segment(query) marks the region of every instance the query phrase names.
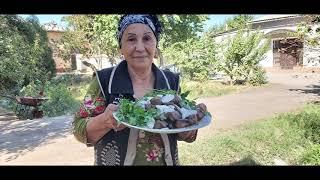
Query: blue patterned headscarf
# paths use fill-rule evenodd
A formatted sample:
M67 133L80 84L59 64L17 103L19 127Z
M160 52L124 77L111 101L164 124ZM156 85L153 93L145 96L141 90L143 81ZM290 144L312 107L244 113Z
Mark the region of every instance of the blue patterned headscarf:
M118 29L117 37L120 48L121 46L121 39L123 35L123 33L128 26L135 23L140 23L148 25L153 32L157 40L158 43L161 31L161 25L156 15L142 14L128 14L121 17L119 22Z

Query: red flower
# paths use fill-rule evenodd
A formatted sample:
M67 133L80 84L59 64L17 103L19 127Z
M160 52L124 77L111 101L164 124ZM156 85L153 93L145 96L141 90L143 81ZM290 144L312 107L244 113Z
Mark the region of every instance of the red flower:
M98 107L99 106L104 106L105 104L105 100L103 98L99 97L97 98L96 99L96 100L94 104L94 105Z
M159 154L158 153L156 150L152 150L150 151L146 154L147 160L148 161L156 161L154 160L158 161Z
M103 113L106 107L104 106L97 106L94 110L94 114L97 115Z
M79 113L80 115L80 117L85 118L89 116L89 114L85 109L81 108Z
M104 102L105 100L103 98L99 97L95 99L97 100L95 101Z

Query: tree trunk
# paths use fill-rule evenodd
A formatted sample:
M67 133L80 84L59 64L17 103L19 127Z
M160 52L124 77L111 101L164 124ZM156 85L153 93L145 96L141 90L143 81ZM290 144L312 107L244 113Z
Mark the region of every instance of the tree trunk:
M162 54L160 50L161 49L158 49L159 57L159 62L160 60L159 64L159 68L163 67L164 63L163 55Z

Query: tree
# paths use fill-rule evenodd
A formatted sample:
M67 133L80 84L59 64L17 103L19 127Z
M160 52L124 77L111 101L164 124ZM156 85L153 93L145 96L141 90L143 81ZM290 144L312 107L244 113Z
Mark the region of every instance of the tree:
M213 37L213 35L223 32L225 28L223 25L214 25L210 27L204 34L208 36Z
M216 53L215 49L216 49L214 41L210 38L204 36L201 38L193 38L189 39L185 42L177 42L168 47L164 52L166 59L170 59L170 62L175 65L179 68L183 76L191 80L208 80L210 74L214 69L214 65L216 61Z
M42 85L46 80L55 74L55 65L50 48L48 48L46 31L41 28L38 20L33 15L25 20L15 15L0 15L0 20L0 84L1 82L0 91L17 94L22 87L34 82L37 82Z
M240 15L235 16L232 18L227 19L226 24L228 29L238 29L245 28L248 24L249 22L253 20L253 16L251 15L242 14Z
M248 26L250 21L254 20L252 15L240 14L242 15L237 15L233 17L227 19L223 24L219 25L214 25L211 27L209 29L206 33L210 35L212 37L216 34L224 32L230 30L242 29Z
M63 37L61 42L57 42L55 47L60 51L60 55L66 60L70 59L71 54L76 53L84 54L87 57L91 57L94 55L105 54L113 65L120 56L118 49L118 43L116 37L117 26L120 15L73 15L65 17L65 19L68 23L68 28ZM195 37L198 32L202 31L204 21L208 19L208 17L203 15L159 15L160 20L163 24L163 33L158 47L163 50L176 42L182 42L192 37ZM160 67L162 64L162 55L160 51Z
M173 44L177 43L178 42L185 42L190 39L194 38L198 36L198 33L203 31L204 22L209 19L207 15L161 15L159 16L161 23L162 21L163 29L163 34L161 39L159 43L159 46L161 50L160 52L159 50L160 56L160 60L159 64L161 68L164 64L165 59L164 61L161 51L164 51Z
M308 14L310 15L302 15L303 19L302 23L298 24L297 28L297 32L289 33L290 36L294 36L297 37L294 41L292 45L298 44L300 43L304 43L304 52L306 56L303 60L314 65L320 64L319 56L320 48L320 15L312 14L313 15ZM283 50L290 51L291 47L290 46L286 48Z
M263 58L264 55L269 47L269 40L263 40L263 34L257 31L253 31L250 29L240 29L234 37L228 38L222 43L220 52L223 53L218 54L219 58L219 62L218 69L226 74L229 77L231 85L238 82L247 82L255 78L255 75L261 73L261 68L259 67L259 63Z
M320 15L303 15L304 19L304 21L298 25L297 32L294 34L301 40L305 40L307 44L313 47L316 47L320 45L320 27L318 27L320 24Z
M120 55L117 49L116 33L117 23L120 17L119 15L72 15L64 17L64 21L66 21L68 27L66 31L63 35L60 41L54 43L55 50L58 51L58 55L60 55L66 61L70 59L72 54L81 54L88 58L94 58L99 66L94 68L101 69L103 57L102 55L106 55L111 64L115 64L117 59Z
M193 38L199 36L196 34L203 31L204 22L209 19L207 15L160 15L159 18L162 23L163 27L163 33L161 38L160 47L161 48L165 48L177 42L186 42L188 39Z

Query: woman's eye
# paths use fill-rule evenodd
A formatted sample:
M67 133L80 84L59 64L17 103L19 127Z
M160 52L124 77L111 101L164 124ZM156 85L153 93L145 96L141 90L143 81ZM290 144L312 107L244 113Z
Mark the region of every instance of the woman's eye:
M143 38L145 41L149 41L151 38L148 36L147 36Z
M128 41L132 41L131 42L135 40L134 38L129 38Z

